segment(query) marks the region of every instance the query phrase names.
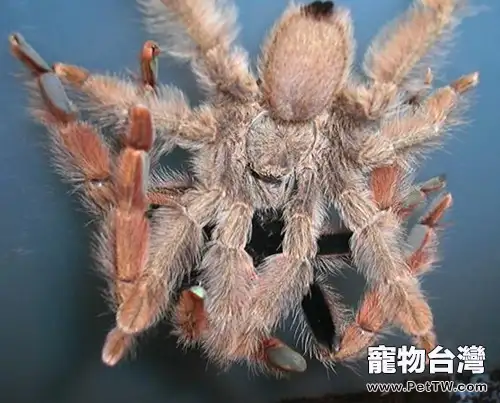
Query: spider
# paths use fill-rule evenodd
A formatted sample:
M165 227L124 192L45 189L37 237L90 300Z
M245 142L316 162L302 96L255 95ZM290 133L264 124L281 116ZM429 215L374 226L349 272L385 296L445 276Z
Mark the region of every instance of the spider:
M236 45L235 7L217 0L138 0L151 32L167 34L165 45L147 41L142 50L140 76L134 80L91 73L81 67L60 63L50 66L17 34L10 37L12 51L34 73L33 111L37 119L50 129L56 163L64 177L82 191L88 209L102 217L96 253L110 284L110 297L116 309L116 327L109 333L102 359L113 365L125 352L135 336L153 325L164 313L171 313L179 328L194 324L191 332L183 328L184 342L198 342L208 357L222 366L242 360L289 370L305 368L295 354L288 363L278 365L269 352L282 342L271 337L277 325L319 289L328 312L337 321L345 316L337 297L327 289L322 276L315 276L319 238L330 229L330 214L334 209L349 232L351 262L366 277L368 288L354 321L340 323L341 339L334 348L332 342L320 343L317 334L309 340L311 352L325 364L354 357L370 344L385 325L396 323L428 351L435 343L431 311L422 293L416 276L432 265L435 251L435 226L452 201L447 193L420 223L425 227L419 249L408 252L402 222L411 207L433 186L411 187L412 173L423 153L439 144L445 130L460 122L456 118L462 95L478 83L478 73L470 74L430 93L432 69L419 76L419 67L433 45L459 21L459 0L418 0L406 13L375 39L365 58L365 78L354 73L352 24L347 10L326 0L288 7L267 38L255 77L244 51ZM188 61L208 99L198 107L190 107L180 90L157 83L157 58L164 48L173 56ZM281 248L256 266L247 248L256 215L282 211L283 237ZM170 177L161 171L150 173L150 166L176 145L191 151L193 178ZM334 254L321 257L322 274L332 273L345 263L342 256ZM62 82L66 83L79 95L78 106L96 125L79 120L76 108L66 95ZM174 305L179 286L195 264L199 285L184 291ZM119 144L106 144L99 131L110 127L119 136ZM210 239L205 242L204 228L212 226ZM190 316L190 325L178 320ZM151 205L162 206L151 212Z

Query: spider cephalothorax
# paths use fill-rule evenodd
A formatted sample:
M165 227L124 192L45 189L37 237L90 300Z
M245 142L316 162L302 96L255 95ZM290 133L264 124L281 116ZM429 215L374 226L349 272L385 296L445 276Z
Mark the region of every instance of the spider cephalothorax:
M333 3L317 1L306 5L290 5L267 38L259 65L259 80L252 73L244 51L235 46L235 9L217 0L139 0L153 33L166 33L168 41L160 49L190 62L208 99L198 107L190 108L180 91L157 84L156 69L159 46L147 41L141 55L141 79L136 82L91 73L78 67L59 63L50 68L19 36L10 37L14 52L32 71L45 104L35 107L36 116L53 131L57 162L68 169L62 172L70 181L89 184L85 190L103 217L98 253L109 281L115 307L117 327L109 334L105 355L111 363L124 352L124 346L171 309L172 302L182 281L196 263L198 286L182 293L172 316L185 343L198 342L210 358L224 365L243 360L269 364L279 342L271 336L278 323L292 312L307 311L308 296L317 295L342 336L338 342L312 337L312 352L325 363L354 357L374 340L384 326L394 322L415 338L415 342L428 350L435 342L431 312L415 277L430 267L435 255L435 225L452 200L447 195L421 220L424 235L417 250L408 250L403 222L409 212L433 187L442 188L442 180L411 188L411 174L419 154L427 147L434 146L451 124L462 94L478 83L477 72L427 94L433 77L430 69L409 86L409 78L433 43L457 22L458 0L419 0L403 17L373 43L364 62L366 79L356 76L352 69L354 44L349 12ZM334 209L350 233L350 253L353 263L367 279L368 290L354 320L347 324L345 311L324 279L346 262L340 255L318 256L318 239L331 229L330 214ZM254 218L266 210L282 211L283 237L281 248L255 266L248 249ZM149 179L149 163L176 144L192 151L193 180L174 193L172 179L156 173ZM116 159L100 139L97 129L78 121L57 77L84 95L77 105L96 121L125 133ZM212 226L210 237L205 243L203 228ZM291 370L290 365L281 363L278 367Z
M249 168L253 176L265 182L265 180L276 183L286 181L291 178L296 167L315 150L316 136L316 131L314 128L314 124L308 123L299 126L295 125L289 127L281 123L281 125L262 112L251 123L246 133L245 144L246 142L245 153Z

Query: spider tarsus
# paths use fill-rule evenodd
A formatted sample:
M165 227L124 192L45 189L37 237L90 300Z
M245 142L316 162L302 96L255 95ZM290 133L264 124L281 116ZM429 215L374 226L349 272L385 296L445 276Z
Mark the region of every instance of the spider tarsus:
M326 18L332 15L334 11L334 1L315 1L306 5L302 9L305 15L313 18L318 19Z
M14 56L20 61L36 76L40 74L46 73L52 70L48 63L44 60L24 38L20 33L14 33L9 36L10 49Z
M307 363L303 356L279 340L274 338L270 340L269 345L265 347L265 355L268 363L272 366L282 371L289 372L304 372L307 368Z
M57 75L51 72L40 75L37 79L40 93L47 107L51 113L63 122L67 123L76 119L78 112L75 106L69 99L62 84Z
M140 56L141 77L143 86L147 88L155 89L157 85L158 79L158 59L161 53L161 50L158 44L153 41L149 40L144 43Z
M139 333L150 327L156 320L158 308L150 298L142 292L137 292L130 296L128 300L123 303L119 308L116 315L116 323L120 330L126 334L131 335Z
M446 211L450 208L453 202L453 199L451 193L446 193L441 197L433 208L426 215L420 222L422 224L427 226L432 227L436 226L443 216Z
M418 186L420 190L426 194L428 194L441 190L445 188L447 183L447 175L445 174L441 174L426 181L419 184Z
M459 94L461 94L469 90L478 85L479 81L479 72L475 72L464 76L453 82L450 86Z
M101 354L101 358L104 363L109 366L114 366L125 357L132 345L133 345L134 337L131 335L123 333L120 329L114 328L107 334L106 338Z

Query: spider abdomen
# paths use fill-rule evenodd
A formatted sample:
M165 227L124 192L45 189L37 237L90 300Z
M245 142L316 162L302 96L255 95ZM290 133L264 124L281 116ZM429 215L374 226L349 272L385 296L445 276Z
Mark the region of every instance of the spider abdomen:
M349 14L342 9L333 7L333 3L316 1L308 5L291 9L284 15L279 23L280 27L269 40L266 54L261 67L262 89L265 97L274 116L287 121L305 121L318 115L326 108L343 84L351 64L352 54L352 44Z

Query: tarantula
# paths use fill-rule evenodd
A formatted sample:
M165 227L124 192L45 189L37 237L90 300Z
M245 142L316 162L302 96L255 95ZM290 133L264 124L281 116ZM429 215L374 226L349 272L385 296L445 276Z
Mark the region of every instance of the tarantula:
M349 12L329 1L289 6L272 31L262 51L257 78L250 69L245 51L235 46L235 8L218 0L138 0L152 33L168 35L166 45L147 41L141 54L141 73L137 80L93 74L80 67L59 63L51 67L17 34L10 37L12 51L34 73L34 115L51 130L57 165L64 177L81 189L90 210L102 217L97 254L110 284L110 296L116 307L116 328L109 333L102 359L113 365L125 352L135 336L154 324L171 307L182 281L195 263L200 286L182 292L172 316L185 343L199 343L209 358L222 365L242 360L288 370L303 370L303 363L291 352L284 363L270 353L284 344L271 336L277 325L318 289L329 314L342 333L338 345L312 338L312 351L324 364L355 357L389 324L396 323L428 351L435 343L431 312L415 277L430 267L435 257L435 225L452 202L449 193L420 221L425 227L417 250L407 249L402 221L429 190L444 187L441 179L411 189L411 175L422 152L437 145L446 129L459 122L454 116L463 94L478 83L478 73L472 73L428 94L432 79L432 70L415 80L410 79L432 46L459 21L460 0L420 0L374 41L365 58L366 79L357 76L352 70L354 43ZM324 255L315 275L320 235L331 232L330 212L333 208L351 234L349 242L352 262L366 278L369 287L353 322L347 324L337 297L326 285L324 276L345 263L341 255ZM180 90L157 83L157 58L163 48L176 57L189 61L200 86L206 91L207 101L191 109ZM254 217L269 211L283 211L283 247L256 266L248 250ZM160 174L150 174L150 166L175 145L192 151L193 178L173 178ZM80 121L59 80L68 84L79 95L78 106L96 125ZM98 131L108 127L121 135L119 144L106 145ZM205 243L203 229L212 225L211 238Z

